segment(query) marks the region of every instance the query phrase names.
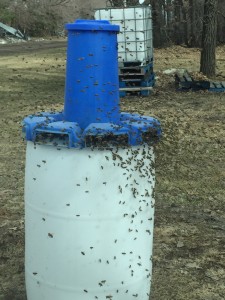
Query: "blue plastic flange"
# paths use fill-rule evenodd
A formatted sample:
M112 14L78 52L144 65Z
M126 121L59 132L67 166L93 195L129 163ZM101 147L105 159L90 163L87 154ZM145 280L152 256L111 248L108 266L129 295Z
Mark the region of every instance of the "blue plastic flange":
M112 145L115 146L136 146L144 143L151 144L158 142L162 134L160 122L156 119L151 117L141 116L137 114L121 113L120 118L120 122L116 124L110 123L91 123L84 129L81 128L77 122L57 121L63 118L63 113L49 114L45 113L45 116L29 116L24 119L23 126L24 137L28 140L38 143L51 144L60 147L77 148L81 148L95 146L101 146L100 138L107 138L108 146ZM96 137L95 142L90 138ZM119 136L123 139L118 139Z
M76 30L87 31L104 31L119 32L120 27L118 26L120 25L112 25L109 21L105 20L93 20L79 19L81 20L76 20L75 23L72 23L66 24L65 28L68 30Z

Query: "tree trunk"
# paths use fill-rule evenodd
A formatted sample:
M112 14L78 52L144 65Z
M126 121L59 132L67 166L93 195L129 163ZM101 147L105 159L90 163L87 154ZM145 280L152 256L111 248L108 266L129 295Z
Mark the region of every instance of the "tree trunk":
M216 59L215 54L216 46L217 24L217 12L218 0L205 0L204 11L203 25L202 42L201 60L200 63L200 71L208 77L214 77L215 75Z
M183 6L182 0L175 0L174 3L174 14L175 18L174 27L174 39L176 44L178 45L183 44L184 40L183 24L182 6Z
M189 44L191 47L195 47L196 45L196 33L197 31L196 22L197 24L196 19L196 9L195 0L189 0L189 8L190 20L191 36L189 40Z
M165 45L166 43L165 28L164 17L162 11L163 0L153 0L152 3L152 10L153 28L153 39L154 47L161 47ZM163 29L164 27L164 31Z
M183 26L184 38L184 42L186 46L189 46L190 34L190 23L188 11L189 10L189 6L187 5L183 5L182 9L183 21Z

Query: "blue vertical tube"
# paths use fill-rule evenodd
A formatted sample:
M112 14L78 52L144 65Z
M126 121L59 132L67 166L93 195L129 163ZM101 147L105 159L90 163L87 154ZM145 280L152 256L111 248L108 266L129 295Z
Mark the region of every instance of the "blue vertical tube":
M120 118L119 105L119 86L118 73L117 50L117 34L119 30L119 26L110 24L109 21L82 20L78 20L74 23L65 25L68 32L68 42L67 57L66 78L64 116L65 121L76 122L80 124L81 128L85 128L91 123L118 123Z

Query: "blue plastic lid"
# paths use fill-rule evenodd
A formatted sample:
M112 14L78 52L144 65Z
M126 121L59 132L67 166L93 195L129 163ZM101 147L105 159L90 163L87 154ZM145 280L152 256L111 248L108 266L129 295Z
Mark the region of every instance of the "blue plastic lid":
M69 30L73 30L92 31L110 31L119 32L120 28L119 25L113 25L107 20L87 20L79 19L81 20L77 20L73 23L70 23L65 25L65 29Z

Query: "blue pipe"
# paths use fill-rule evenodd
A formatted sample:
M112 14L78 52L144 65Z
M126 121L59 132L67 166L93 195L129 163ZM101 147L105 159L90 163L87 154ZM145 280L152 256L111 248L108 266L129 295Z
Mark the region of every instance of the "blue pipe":
M119 31L119 26L110 24L109 21L99 20L101 21L91 20L78 20L74 23L65 25L68 32L67 65L66 70L65 100L64 107L64 120L72 122L77 122L83 130L91 123L118 123L120 118L119 103L119 83L118 76L117 43L117 34Z

